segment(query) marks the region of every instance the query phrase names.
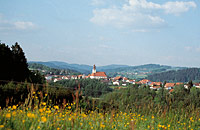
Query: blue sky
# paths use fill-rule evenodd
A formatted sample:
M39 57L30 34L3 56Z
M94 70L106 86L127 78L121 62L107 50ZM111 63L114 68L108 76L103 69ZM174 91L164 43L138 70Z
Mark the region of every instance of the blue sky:
M200 54L200 0L179 0L175 1L163 0L158 1L156 0L5 0L0 0L0 40L6 44L11 45L17 42L21 45L27 57L28 61L62 61L70 63L87 64L91 65L95 64L99 66L111 64L115 64L138 65L152 63L177 66L200 67L200 62L199 58Z

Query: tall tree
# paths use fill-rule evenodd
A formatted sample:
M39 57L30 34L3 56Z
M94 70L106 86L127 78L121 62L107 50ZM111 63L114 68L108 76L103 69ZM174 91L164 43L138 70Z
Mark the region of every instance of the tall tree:
M190 92L190 90L193 86L193 83L191 79L188 83L188 92Z
M14 62L13 67L15 71L14 75L13 76L15 81L25 81L25 79L28 79L29 73L27 61L24 53L22 49L18 43L16 41L15 45L12 46L13 59Z
M13 64L12 57L12 53L9 47L4 44L5 43L0 43L0 62L1 60L0 65L0 80L9 80L13 78L12 76L13 74L12 62Z

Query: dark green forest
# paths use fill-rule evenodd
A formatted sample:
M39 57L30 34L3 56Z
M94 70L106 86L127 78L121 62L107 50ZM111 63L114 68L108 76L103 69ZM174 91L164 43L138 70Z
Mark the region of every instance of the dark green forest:
M148 76L148 79L152 81L163 82L165 81L170 82L187 82L191 80L193 80L195 82L199 82L200 78L200 69L198 68L189 68L181 70L174 71L176 70L170 71L159 73L153 74Z
M183 108L186 110L187 108L189 109L193 108L194 109L200 107L200 89L193 87L192 86L190 89L186 89L182 86L184 85L175 86L174 91L170 92L162 87L160 90L156 91L152 90L147 86L143 86L139 87L138 85L133 85L135 86L124 89L117 90L111 93L106 94L101 96L100 105L102 108L102 104L105 105L108 110L114 108L124 111L128 110L133 109L139 112L147 113L152 111L161 112L160 110L179 110Z
M77 75L81 73L78 72L73 70L67 69L58 69L49 67L41 64L29 62L28 65L29 69L32 70L37 70L43 74L44 75L50 74L53 75Z
M41 73L33 72L29 71L28 67L27 60L23 51L23 50L17 42L15 44L10 47L7 45L3 43L0 43L0 58L1 62L0 67L0 83L3 84L7 83L8 81L23 82L25 81L33 83L43 83L45 82L43 76L39 74Z
M110 88L109 87L106 83L103 83L99 80L93 79L82 79L78 80L64 80L58 81L54 83L52 82L48 84L51 86L61 86L65 88L70 88L74 90L78 89L79 84L82 92L83 97L84 96L96 97L100 97L100 96L109 92L112 92L112 89Z

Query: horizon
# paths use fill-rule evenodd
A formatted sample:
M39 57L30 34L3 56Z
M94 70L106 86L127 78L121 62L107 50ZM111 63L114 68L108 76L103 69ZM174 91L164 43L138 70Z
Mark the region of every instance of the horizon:
M192 0L176 0L178 1L168 0L159 1L153 0L94 0L77 1L69 0L70 1L60 0L56 1L50 0L37 1L15 0L8 0L6 1L0 1L0 5L5 5L0 8L0 40L4 43L10 46L17 42L23 49L26 55L27 61L60 61L70 63L90 65L104 66L113 64L120 65L126 65L133 66L149 64L157 64L178 67L196 67L200 68L200 62L199 58L200 52L200 7L200 1Z
M100 65L92 64L93 65L87 64L75 63L71 63L63 61L26 61L29 62L63 62L69 64L85 65L91 66L95 65L98 69L98 67L102 67L112 65L124 65L128 67L140 66L147 65L151 65L151 64L155 65L168 66L175 67L179 67L194 68L200 68L200 67L195 67L181 66L174 66L162 64L152 63L143 64L133 65L119 64L112 64L102 65L104 66Z

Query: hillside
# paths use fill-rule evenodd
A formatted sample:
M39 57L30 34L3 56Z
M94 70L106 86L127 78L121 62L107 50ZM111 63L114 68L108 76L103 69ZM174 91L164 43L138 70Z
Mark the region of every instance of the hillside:
M164 65L154 64L150 64L135 66L121 65L111 64L113 65L101 66L97 66L97 71L102 71L106 72L109 77L114 77L120 75L120 76L124 76L130 78L138 79L142 78L146 78L148 75L156 73L164 72L172 70L175 70L184 69L184 67L175 67ZM86 74L90 74L93 67L93 66L81 64L71 64L64 62L54 61L51 61L47 62L28 62L31 63L36 63L44 65L52 68L61 69L65 69L74 70L81 73Z
M61 75L59 74L63 75L78 74L80 74L80 72L74 70L66 69L58 69L50 67L47 66L42 64L36 63L30 63L29 61L28 66L30 70L37 70L41 72L43 74L50 74Z
M52 68L59 69L72 70L77 71L81 73L89 74L92 69L92 66L87 65L71 64L65 63L67 62L54 61L42 62L32 61L28 63L35 63L44 65Z
M149 75L156 73L164 72L172 70L178 70L186 68L184 67L174 67L165 65L153 64L145 64L147 65L131 66L124 67L112 69L104 69L104 70L109 76L113 77L119 75L131 78L138 79L146 78Z
M186 68L188 69L176 70L175 70L164 72L153 74L148 76L148 80L149 79L153 81L157 81L162 82L166 81L169 82L187 82L191 80L195 81L199 81L200 79L200 68Z

